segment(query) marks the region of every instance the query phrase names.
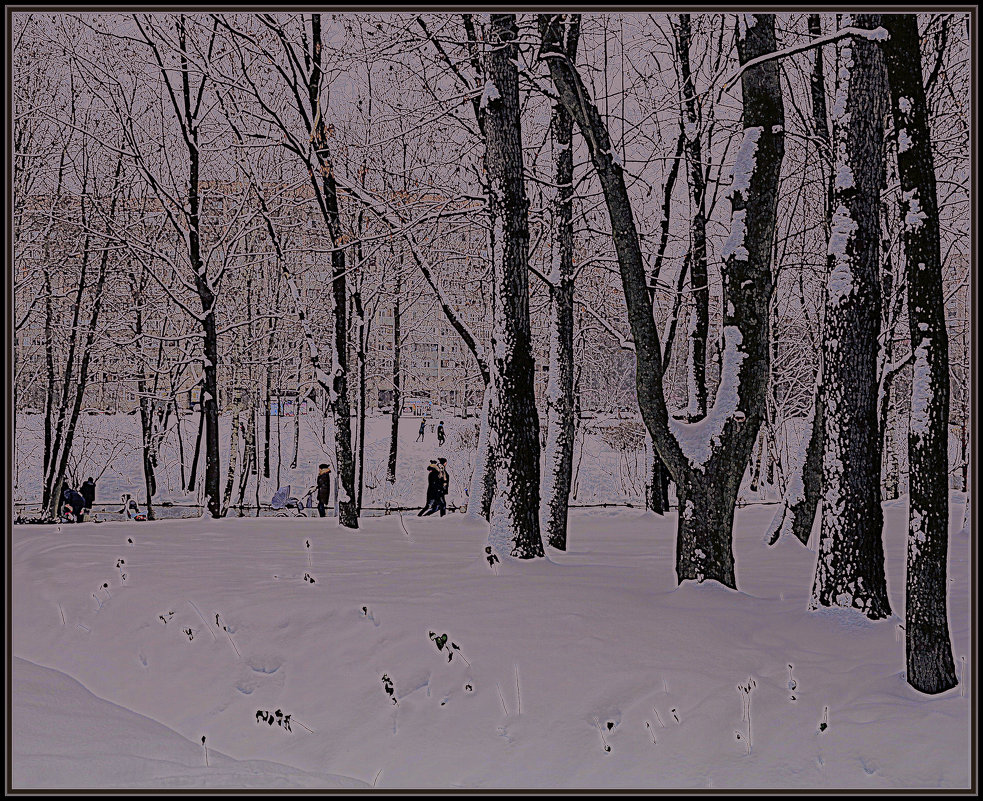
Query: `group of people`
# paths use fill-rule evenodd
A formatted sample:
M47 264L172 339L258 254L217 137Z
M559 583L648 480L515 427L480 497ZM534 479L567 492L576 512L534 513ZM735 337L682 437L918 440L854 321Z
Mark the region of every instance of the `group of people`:
M445 439L444 421L440 421L437 427L436 432L438 442L438 446L442 447L444 445ZM424 416L421 421L416 442L425 441L425 436L427 419Z
M94 502L96 481L90 476L77 490L66 487L62 493L62 517L69 522L80 522L90 513Z
M427 503L417 516L428 516L438 511L442 517L446 514L446 499L449 489L449 476L446 465L448 461L443 456L436 460L431 460L428 466Z

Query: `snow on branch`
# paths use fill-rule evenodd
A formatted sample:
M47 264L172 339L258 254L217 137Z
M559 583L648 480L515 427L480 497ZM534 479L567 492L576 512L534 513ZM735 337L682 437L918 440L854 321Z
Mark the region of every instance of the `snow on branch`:
M721 378L714 404L704 419L693 423L688 423L669 417L669 426L683 453L697 470L705 468L711 457L714 447L719 445L726 423L733 418L737 418L741 401L739 389L741 367L747 355L741 348L743 337L739 328L735 326L724 326L724 346L722 356Z
M750 60L744 64L724 81L724 89L728 91L746 70L768 61L787 57L835 42L851 36L865 38L871 41L884 41L888 39L888 31L883 27L871 29L858 28L850 26L802 44L795 45L768 53Z

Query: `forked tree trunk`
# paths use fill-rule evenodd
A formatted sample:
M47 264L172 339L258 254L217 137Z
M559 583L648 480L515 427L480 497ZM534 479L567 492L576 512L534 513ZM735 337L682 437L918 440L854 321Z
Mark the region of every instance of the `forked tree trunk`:
M732 523L736 492L718 490L741 481L764 412L769 366L769 311L773 286L771 268L779 176L784 153L784 109L777 65L772 59L756 64L742 72L745 138L737 156L732 191L733 218L731 235L725 248L724 287L724 347L721 384L707 420L687 426L670 420L662 385L663 369L659 335L654 322L644 261L621 163L614 153L607 128L576 68L565 59L561 50L563 15L540 14L541 51L561 100L582 131L606 200L636 354L636 379L640 411L658 451L677 483L677 496L691 501L698 514L680 514L677 535L677 580L714 580L736 587L732 550ZM737 50L742 64L775 50L774 15L756 14L740 27Z

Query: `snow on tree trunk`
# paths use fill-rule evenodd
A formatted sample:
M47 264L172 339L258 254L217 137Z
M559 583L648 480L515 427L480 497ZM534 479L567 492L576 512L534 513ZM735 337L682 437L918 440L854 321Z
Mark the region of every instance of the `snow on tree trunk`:
M492 249L494 284L493 298L492 365L496 398L490 417L495 454L497 502L493 508L490 541L500 554L523 559L545 556L540 533L540 454L539 423L534 394L534 369L529 312L528 267L529 234L528 205L524 184L516 41L518 35L515 14L492 14L488 33L490 45L484 57L484 73L495 91L486 90L482 112L486 146L485 163L493 224Z
M784 152L784 110L777 65L766 61L742 74L744 139L737 153L731 188L732 229L723 249L724 321L720 384L712 406L703 421L687 424L669 418L669 428L686 459L675 467L680 512L677 539L677 580L713 578L736 589L732 542L734 509L741 480L764 418L771 353L769 319L773 283L771 266L774 242L779 178ZM737 42L741 64L775 50L774 15L754 15L753 24L743 25ZM686 501L693 503L688 515Z
M549 545L560 550L566 550L568 508L573 469L573 451L575 430L574 411L574 367L573 334L574 326L573 159L572 142L573 120L559 101L553 108L552 124L556 149L555 176L557 187L553 202L553 259L550 294L550 358L546 397L547 433L542 490L542 524L544 538ZM568 27L565 45L567 58L575 62L579 31L579 20Z
M320 193L324 200L323 213L333 247L331 254L333 336L331 338L331 373L327 380L319 379L329 393L334 425L335 445L339 490L335 495L339 522L344 527L358 529L358 521L355 497L355 466L352 448L351 413L348 386L348 297L345 241L338 201L338 188L328 140L328 128L321 103L322 79L322 31L320 14L311 14L311 72L307 88L310 111L314 118L311 125L312 143L320 169Z
M884 177L883 149L886 75L883 55L878 44L857 36L840 46L835 99L832 111L835 155L832 223L828 249L828 276L825 309L822 398L825 409L822 510L818 557L810 608L839 606L856 609L873 620L891 614L886 585L882 537L883 517L880 502L881 449L878 434L878 341L881 317L879 196ZM880 25L880 15L856 15L857 27L874 28Z
M492 503L495 493L496 472L491 437L491 416L495 393L492 384L487 384L484 390L475 458L475 464L468 492L468 516L472 519L480 519L489 520Z
M784 109L777 65L772 59L757 63L742 72L745 135L734 170L732 191L733 225L725 250L724 333L727 353L723 370L733 374L722 382L714 406L705 420L687 426L669 418L662 385L663 371L659 334L654 322L643 256L620 160L613 152L607 127L576 68L564 58L560 44L562 15L542 14L539 19L543 55L560 98L583 133L605 197L635 349L637 397L641 414L659 453L677 484L677 496L692 500L701 517L679 515L676 550L689 558L677 560L678 581L715 579L733 588L736 584L732 552L732 519L737 495L714 488L718 485L729 487L743 475L764 413L769 367L769 311L773 286L771 266L776 216L778 183L784 152ZM742 64L775 50L774 15L758 14L743 26L737 41Z
M691 25L689 14L680 14L676 48L680 67L685 113L684 133L694 214L691 221L690 277L694 310L690 331L690 353L688 369L689 403L686 413L691 421L698 421L707 414L706 352L709 323L709 293L706 236L706 191L704 175L704 162L699 131L699 118L696 94L690 67Z
M890 82L892 112L898 139L898 169L902 193L901 208L906 265L909 324L913 362L908 446L909 476L909 532L907 550L906 603L905 627L908 684L929 695L946 691L957 684L947 619L947 566L949 502L947 445L950 397L948 345L943 288L937 190L925 92L922 77L917 16L906 14L886 17L890 37L884 48Z

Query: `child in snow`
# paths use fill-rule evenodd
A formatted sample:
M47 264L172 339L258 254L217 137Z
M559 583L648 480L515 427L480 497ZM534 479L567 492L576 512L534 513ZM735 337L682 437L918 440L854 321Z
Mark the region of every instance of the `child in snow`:
M62 492L63 510L63 516L70 522L79 522L85 507L85 499L74 489L67 488Z

